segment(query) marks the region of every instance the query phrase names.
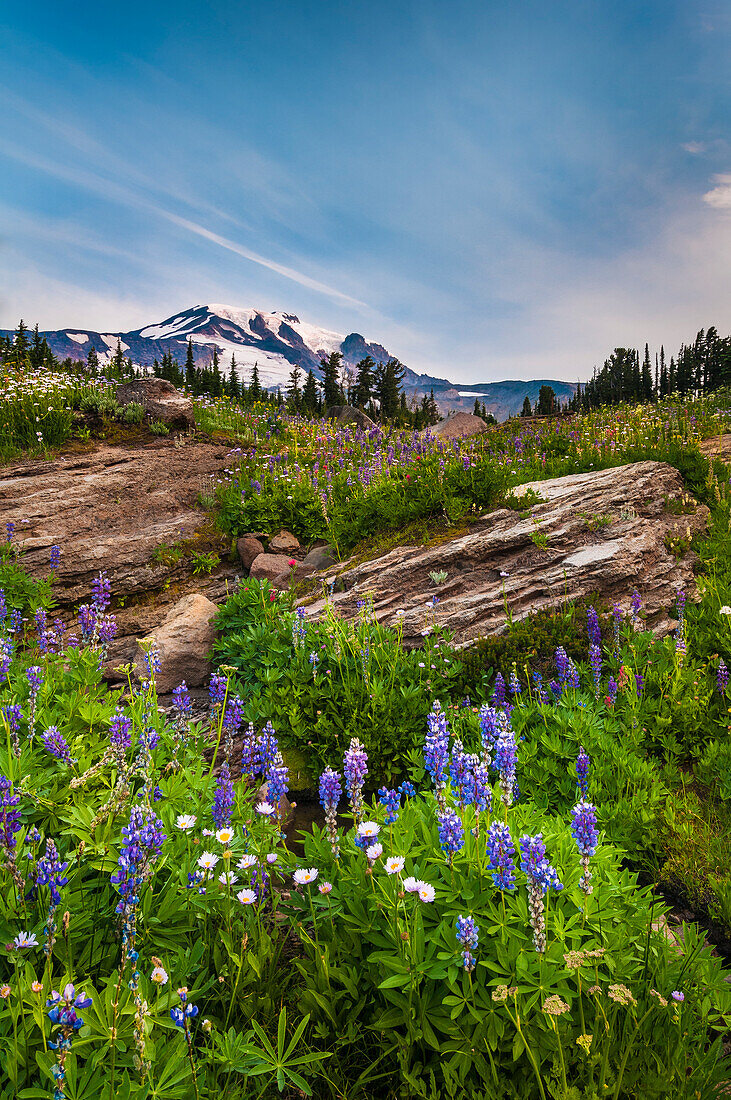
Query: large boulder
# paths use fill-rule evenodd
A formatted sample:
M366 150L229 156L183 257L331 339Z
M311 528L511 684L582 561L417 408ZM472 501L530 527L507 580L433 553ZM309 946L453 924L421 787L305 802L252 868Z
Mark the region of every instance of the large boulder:
M671 627L668 615L680 586L692 594L695 554L682 550L689 537L707 529L709 511L699 503L687 514L678 515L671 502L688 496L678 471L666 463L645 462L531 483L513 490L516 498L533 490L538 499L527 496L525 512L502 508L474 524L468 533L430 547L401 546L374 560L343 566L325 576L344 588L331 596L335 610L347 619L358 615L358 602L371 594L376 618L389 626L401 622L406 644L420 645L435 620L452 632L458 645L505 629L507 612L516 620L538 610L596 594L610 604L617 601L627 609L634 586L640 590L650 626L661 633ZM325 600L317 600L308 610L315 616L324 611ZM436 588L430 574L446 572L446 579ZM436 594L439 599L433 611L430 603Z
M482 418L470 413L460 412L439 422L427 430L432 434L440 438L451 440L470 437L484 432L487 428L487 424Z
M328 408L327 415L330 419L334 419L339 425L354 425L359 428L366 431L376 426L374 421L364 412L360 409L345 405L336 405Z
M167 380L155 377L138 378L116 386L116 399L118 404L122 406L135 402L143 406L148 417L153 421L161 421L169 427L184 430L194 427L195 421L192 403Z
M275 582L283 575L287 575L291 568L289 564L290 558L286 555L278 554L262 553L255 558L250 568L250 577L257 579L265 579Z
M161 669L156 678L158 694L167 694L183 680L191 687L201 687L213 671L210 653L215 636L213 620L218 608L213 602L198 592L184 597L172 606L164 619L148 638L154 637L160 658ZM143 647L138 647L136 664L139 675L143 674Z

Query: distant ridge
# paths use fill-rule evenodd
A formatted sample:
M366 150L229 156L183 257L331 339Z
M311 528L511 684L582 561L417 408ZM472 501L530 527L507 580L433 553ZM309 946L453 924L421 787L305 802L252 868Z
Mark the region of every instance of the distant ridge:
M285 388L292 367L297 365L321 378L320 360L334 351L342 352L344 364L351 367L368 354L378 363L393 356L382 344L369 341L359 333L344 335L301 321L295 314L234 307L218 304L201 304L181 311L163 320L132 331L106 333L75 327L41 333L58 359L86 360L89 350L94 347L101 363L108 362L115 353L118 339L125 355L137 366L149 367L168 352L181 364L185 361L188 339L192 341L196 366L210 365L214 348L218 348L222 370L228 371L233 355L241 377L248 383L252 369L257 363L261 384L270 389ZM443 415L449 411L472 411L476 397L500 421L520 411L526 394L534 404L542 385L551 385L558 399L564 402L575 393L576 384L546 379L468 384L459 384L405 368L403 385L408 400L432 391Z

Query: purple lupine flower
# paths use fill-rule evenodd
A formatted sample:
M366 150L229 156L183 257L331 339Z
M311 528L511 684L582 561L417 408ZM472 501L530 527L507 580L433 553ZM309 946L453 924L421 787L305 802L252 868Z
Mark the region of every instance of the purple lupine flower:
M458 916L456 924L456 938L463 948L462 955L464 969L469 973L474 970L475 964L474 952L478 946L479 928L472 917Z
M593 804L581 801L572 809L572 823L571 830L579 850L582 869L582 875L580 885L586 895L592 893L591 878L591 873L589 869L589 861L596 851L598 840L598 835L596 827L596 809Z
M41 740L47 752L61 762L69 765L73 763L69 747L65 739L56 726L50 726L42 736Z
M36 870L36 880L38 885L42 886L47 885L50 891L50 904L53 909L60 904L61 898L60 889L68 883L68 879L64 874L69 865L68 861L61 862L54 840L46 838L45 855L38 859Z
M242 745L241 774L253 778L256 773L257 759L257 738L255 734L253 722L249 722L246 730L243 736Z
M0 627L4 626L7 615L7 603L4 590L0 587Z
M325 813L326 828L334 856L338 859L339 853L339 842L337 830L337 810L342 794L341 777L339 773L334 771L328 767L322 774L319 781L319 791L320 801Z
M12 609L10 613L10 628L11 633L20 633L23 628L23 624L24 620L20 609Z
M543 679L542 674L538 671L533 671L532 676L538 699L541 704L547 704L549 701L548 694L543 686Z
M352 814L356 823L360 823L363 817L364 807L362 790L364 781L367 774L367 764L368 758L364 748L357 738L353 738L344 756L343 769L346 787L350 800Z
M521 692L521 685L515 669L513 667L509 680L509 690L515 699Z
M492 698L493 705L496 707L500 707L504 706L506 699L506 685L503 677L498 671L495 681L495 686Z
M563 888L556 871L547 860L541 832L533 836L524 835L520 838L521 868L527 877L530 921L533 929L534 946L537 953L544 953L546 948L546 933L544 896L550 887L559 892Z
M46 1004L50 1009L47 1015L53 1025L59 1027L63 1034L58 1043L49 1043L49 1047L68 1053L71 1048L71 1039L74 1032L80 1030L84 1025L84 1021L75 1010L87 1008L93 1003L91 998L86 997L84 992L77 994L73 984L69 983L64 988L63 994L53 990ZM57 1082L65 1079L63 1068L63 1063L59 1061L61 1076L54 1074ZM65 1094L63 1087L57 1085L56 1093L60 1091L62 1098Z
M12 660L13 648L12 643L9 638L0 637L0 684L6 682Z
M408 780L404 780L398 789L401 795L408 800L416 796L416 790L413 784Z
M566 682L575 690L579 690L580 686L580 677L578 669L570 657L569 660L569 670Z
M0 714L7 725L13 747L14 754L20 758L21 750L19 735L20 724L24 716L22 708L19 704L6 704L0 708Z
M228 762L224 761L221 767L217 778L212 811L212 817L217 830L230 826L234 801L234 789L231 781Z
M17 808L20 802L20 796L13 793L13 787L11 781L0 773L0 845L8 855L13 856L17 843L15 834L21 829L21 814Z
M386 816L385 820L387 824L393 824L398 818L398 812L400 808L400 792L389 788L381 787L378 792L379 803L386 808Z
M228 680L226 676L214 672L211 677L209 687L209 696L212 709L215 710L222 705L226 697L228 685Z
M280 800L288 792L289 774L288 769L284 763L281 753L277 751L273 760L269 765L264 777L267 788L267 800L277 809L277 817L279 817Z
M508 721L500 732L496 747L494 765L499 774L499 780L501 791L501 800L507 808L513 803L517 760L517 750L514 733Z
M598 698L600 693L601 678L602 672L602 657L600 648L596 645L591 645L589 649L589 660L592 668L595 688L595 697Z
M193 704L185 679L172 691L173 704L177 712L180 717L188 718L192 715Z
M590 766L590 758L581 745L575 766L579 790L583 801L587 800L588 790L588 778Z
M467 763L467 774L464 792L464 798L465 804L473 804L479 813L492 808L492 790L490 784L488 767L477 754L468 754L466 759Z
M101 614L109 607L111 593L111 583L105 570L100 572L94 579L92 583L92 595L93 603L98 609Z
M11 545L16 528L15 523L11 522L6 522L6 542Z
M243 723L245 704L239 695L234 695L229 698L224 714L223 723L224 728L234 734L238 731Z
M636 628L639 624L639 615L642 605L642 598L636 586L633 590L630 602L633 627Z
M442 709L439 699L435 701L427 718L427 731L423 751L425 767L431 777L435 787L438 803L441 809L444 804L444 787L446 779L446 770L448 759L449 732L446 715Z
M644 684L644 676L640 673L635 673L635 686L638 697L642 692Z
M161 662L158 648L154 641L144 654L144 661L147 674L147 681L152 684L161 670Z
M602 643L601 636L601 631L597 612L592 605L587 610L587 629L589 638L590 646L595 646L600 648Z
M123 750L130 747L131 743L131 735L132 721L118 706L110 721L110 735L109 733L110 744L118 750Z
M123 837L121 850L118 859L118 869L111 878L111 882L118 888L120 899L115 911L120 914L130 915L130 911L135 909L139 901L140 887L152 873L154 863L160 854L165 837L163 830L163 823L152 810L144 805L134 805L131 810L129 824L122 828Z
M463 823L458 814L450 809L446 809L437 815L438 821L438 830L440 845L451 863L454 854L462 848L465 836Z
M501 728L499 716L499 711L485 703L480 709L479 718L483 761L488 767L492 761L492 756Z
M43 669L39 666L29 666L26 671L26 677L28 681L31 695L36 696L44 681Z
M515 849L508 825L498 822L493 822L488 829L487 838L487 853L489 857L489 864L494 884L501 890L511 890L515 888L515 870L514 865Z
M59 568L61 553L61 546L53 544L51 548L49 566L51 570L55 572Z
M719 661L716 681L718 690L721 695L724 695L729 682L729 671L722 657Z
M449 764L449 772L451 783L458 803L462 808L467 800L465 796L465 790L471 781L470 770L468 755L464 751L461 740L455 739Z
M265 775L269 766L273 761L278 751L278 741L273 726L268 720L263 729L261 734L256 741L254 760L254 765L255 773Z
M565 648L560 646L555 650L555 661L559 680L562 684L568 677L570 669L570 662L567 654Z

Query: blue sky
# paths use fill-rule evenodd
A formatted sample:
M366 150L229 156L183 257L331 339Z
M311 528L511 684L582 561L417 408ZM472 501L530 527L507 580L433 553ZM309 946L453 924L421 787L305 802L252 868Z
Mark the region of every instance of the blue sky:
M0 19L3 53L0 87L0 328L38 320L42 328L85 327L114 332L153 322L195 303L216 302L293 312L318 325L379 340L410 366L460 380L587 376L616 344L664 343L670 349L708 323L731 331L731 10L725 0L644 2L436 2L198 3L31 3Z

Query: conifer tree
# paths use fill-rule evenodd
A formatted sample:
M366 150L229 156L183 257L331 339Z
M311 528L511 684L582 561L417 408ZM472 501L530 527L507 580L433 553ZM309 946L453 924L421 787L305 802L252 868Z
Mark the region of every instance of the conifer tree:
M375 362L369 354L355 366L357 373L353 396L353 401L354 405L360 408L365 409L371 401L373 395Z
M193 353L192 340L189 338L187 349L185 365L185 383L187 388L195 395L197 391L197 372Z
M343 354L339 352L333 352L325 359L321 360L323 393L325 407L329 408L345 403L340 379Z
M252 370L252 377L249 389L249 397L252 404L255 403L261 399L263 392L259 378L258 365L258 361L256 361Z
M300 385L301 371L298 365L295 365L290 373L287 391L287 398L292 407L295 412L299 411L302 401L302 394Z
M87 360L87 366L90 371L94 373L98 372L99 366L99 361L96 347L92 344L88 351Z
M302 406L304 411L313 416L317 412L318 404L318 394L317 383L313 371L309 370L302 392Z
M520 415L522 417L529 417L532 415L532 411L531 402L529 397L526 393L524 400L523 406Z

